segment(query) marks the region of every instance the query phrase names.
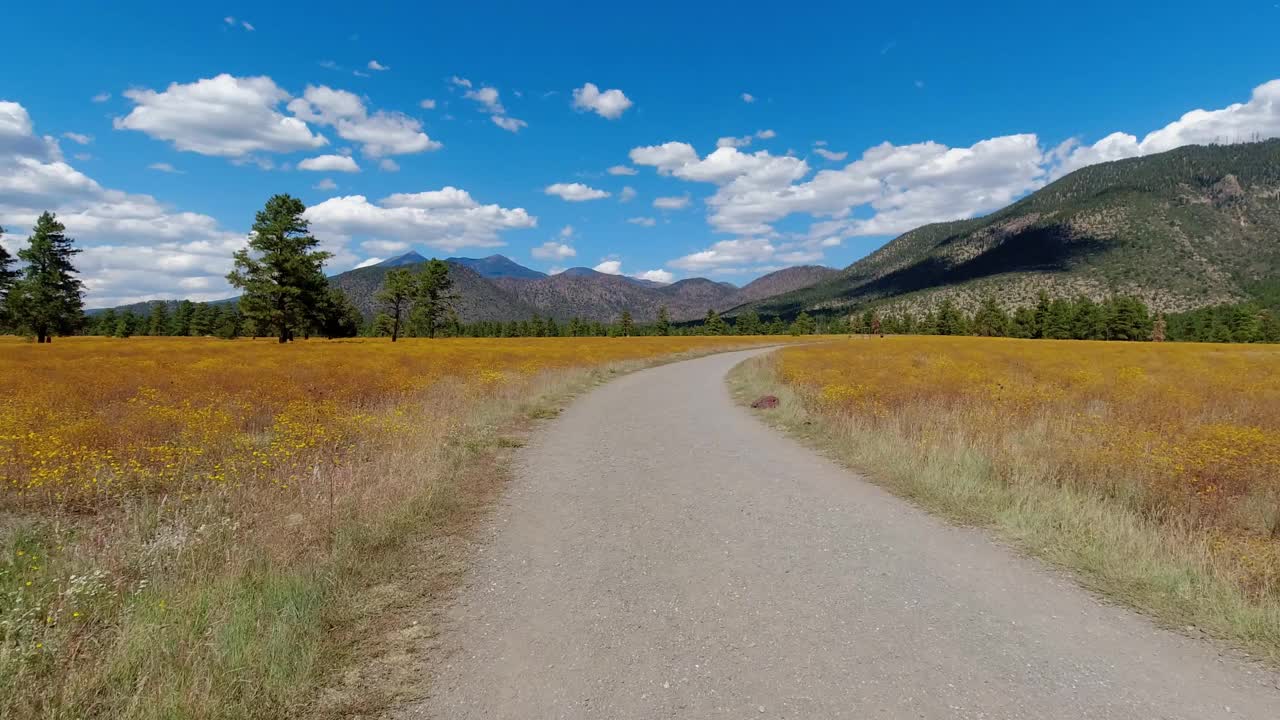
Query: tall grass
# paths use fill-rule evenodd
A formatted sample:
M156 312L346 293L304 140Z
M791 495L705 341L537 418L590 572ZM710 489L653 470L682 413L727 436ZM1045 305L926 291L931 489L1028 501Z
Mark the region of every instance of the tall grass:
M0 449L0 718L173 718L324 717L373 712L421 688L421 677L401 684L364 669L392 648L405 614L451 582L459 569L447 539L465 531L502 485L503 455L520 442L514 433L527 418L550 416L568 394L629 369L678 356L764 341L745 339L588 339L396 343L301 343L285 350L266 343L133 339L126 341L70 340L55 346L6 346L0 357L6 393L0 408Z
M999 537L1045 560L1076 571L1082 583L1180 629L1189 626L1280 662L1280 543L1274 527L1279 492L1272 438L1280 437L1280 384L1272 370L1280 354L1247 346L1229 347L1023 341L968 338L854 339L822 346L788 348L738 367L731 382L744 399L774 393L783 400L767 417L899 494L954 520L991 528Z

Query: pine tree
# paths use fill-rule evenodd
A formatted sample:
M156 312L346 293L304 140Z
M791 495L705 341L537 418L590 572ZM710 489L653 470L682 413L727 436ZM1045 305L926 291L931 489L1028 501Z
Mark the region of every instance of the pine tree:
M668 311L666 305L659 306L655 328L656 334L662 336L670 335L671 327Z
M754 310L747 310L736 319L735 326L735 332L739 335L757 335L761 334L761 322L758 313Z
M203 337L212 334L213 330L216 325L212 306L206 303L198 303L193 310L189 331L190 336Z
M27 263L20 278L9 290L7 302L16 325L35 334L39 343L51 342L53 334L70 334L80 325L83 314L83 286L72 263L72 257L81 251L73 246L74 241L65 235L65 228L52 213L44 212L38 219L26 247L18 252L18 257Z
M423 265L415 278L413 297L412 324L416 334L423 337L434 337L437 329L453 306L456 296L452 293L453 283L448 273L448 264L444 261L433 258Z
M168 334L174 336L183 337L191 335L191 327L196 305L191 300L183 300L179 302L174 314Z
M1100 340L1106 338L1106 322L1102 307L1086 296L1081 295L1075 302L1072 311L1072 338L1084 340Z
M965 335L965 320L950 298L944 298L938 308L936 319L936 332L940 335Z
M812 317L802 310L790 327L790 331L792 335L810 335L815 333L816 329L816 324Z
M167 305L164 301L155 301L151 303L151 311L149 317L148 328L146 334L150 336L159 336L168 335L170 331L170 320Z
M4 246L0 243L0 333L8 326L8 312L7 299L10 289L18 274L12 267L14 260ZM0 226L0 240L5 232L4 228Z
M991 337L1004 336L1008 335L1009 320L1007 315L998 303L994 295L988 294L983 299L973 318L973 331L975 335Z
M620 334L625 337L629 337L634 334L634 325L631 313L627 310L623 310L620 317L619 328Z
M309 222L303 217L306 207L300 200L288 195L274 195L256 215L248 247L234 253L234 269L226 279L244 293L240 301L241 312L254 323L258 331L271 329L281 344L290 341L297 330L305 330L313 309L322 303L327 287L322 265L332 254L316 249L319 243L309 232Z
M1033 311L1034 315L1034 334L1030 337L1039 338L1049 337L1045 334L1051 305L1049 297L1046 291L1040 290L1037 296L1037 301Z
M417 290L415 276L409 269L401 267L390 270L385 276L383 286L376 296L384 311L375 321L378 335L389 335L393 343L398 340L403 322L412 307Z
M713 309L709 309L703 324L703 334L710 335L722 335L727 333L728 329L727 325L717 312Z

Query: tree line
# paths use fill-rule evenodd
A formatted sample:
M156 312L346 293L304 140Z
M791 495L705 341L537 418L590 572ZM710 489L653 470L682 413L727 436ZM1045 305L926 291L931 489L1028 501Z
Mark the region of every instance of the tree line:
M1087 297L1052 298L1042 290L1034 305L1007 310L990 294L969 314L947 298L922 313L868 309L853 315L815 318L803 311L790 321L777 316L763 318L750 308L730 320L710 309L700 323L675 323L663 306L652 323L637 323L626 310L611 323L572 318L566 322L536 315L526 320L460 322L446 262L434 258L415 269L390 269L376 297L379 313L368 323L349 298L323 275L324 264L331 256L310 233L303 202L288 195L275 195L256 215L247 247L234 253L229 283L243 292L238 302L208 303L154 301L145 313L111 309L86 318L83 311L84 288L72 261L80 251L52 212L42 213L16 260L0 244L0 331L24 333L45 344L56 335L155 336L275 337L282 343L312 335L335 338L360 336L399 337L561 337L663 335L802 335L825 333L968 335L1026 338L1143 341L1280 342L1280 322L1274 308L1256 302L1214 306L1167 316L1153 312L1138 298L1118 295L1099 302ZM1272 293L1280 299L1280 285Z

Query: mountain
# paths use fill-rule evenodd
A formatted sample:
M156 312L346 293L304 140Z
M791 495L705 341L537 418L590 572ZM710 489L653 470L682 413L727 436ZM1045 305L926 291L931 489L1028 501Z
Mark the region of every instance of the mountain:
M972 307L989 292L1009 306L1030 304L1041 289L1053 296L1086 295L1098 299L1114 294L1132 294L1163 311L1178 311L1246 299L1257 282L1280 277L1280 139L1263 142L1220 146L1189 146L1156 155L1098 164L1072 172L1006 208L983 218L927 225L906 233L831 277L812 286L757 302L752 307L763 313L793 315L802 310L844 312L873 304L887 308L920 310L947 296L964 307Z
M384 260L374 265L378 267L390 268L413 265L416 265L427 261L427 258L414 251L411 251L402 255Z
M478 259L457 257L447 258L446 262L470 268L482 277L490 279L501 278L536 279L545 278L546 274L523 266L500 254L496 254L487 257ZM426 261L424 257L417 262Z
M454 285L454 291L458 298L456 305L459 317L466 321L522 319L529 317L537 311L513 297L469 267L451 262L449 266L449 275ZM367 319L373 317L378 311L376 294L381 287L386 274L395 267L379 264L338 274L330 278L330 283L343 291ZM401 265L409 269L415 269L414 265Z

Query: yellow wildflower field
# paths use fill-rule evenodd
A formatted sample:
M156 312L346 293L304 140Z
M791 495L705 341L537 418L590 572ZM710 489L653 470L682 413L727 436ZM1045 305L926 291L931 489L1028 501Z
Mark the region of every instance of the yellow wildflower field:
M174 491L190 494L211 486L288 485L320 465L341 463L344 453L367 437L402 431L403 407L439 382L457 385L476 398L547 370L588 367L770 340L729 337L638 337L630 338L563 338L408 340L392 344L384 339L300 342L286 347L267 341L182 338L65 338L50 348L0 337L0 506L31 501L86 506L138 491Z
M1032 483L1076 488L1121 503L1155 522L1188 529L1211 545L1216 558L1245 591L1256 596L1280 596L1280 347L1269 345L1089 342L957 337L858 338L829 344L786 348L778 353L777 372L813 412L832 420L855 424L867 432L903 440L902 453L924 456L943 447L976 451L997 481L1009 486Z

